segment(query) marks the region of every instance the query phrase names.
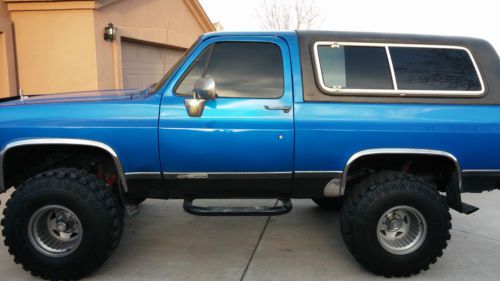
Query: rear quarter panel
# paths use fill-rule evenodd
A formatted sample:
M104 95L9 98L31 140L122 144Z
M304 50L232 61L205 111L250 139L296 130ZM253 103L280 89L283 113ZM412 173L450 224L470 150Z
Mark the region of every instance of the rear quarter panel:
M366 149L383 148L411 148L439 150L453 154L458 160L462 169L500 169L500 151L498 147L500 140L500 106L476 105L401 104L345 103L323 102L300 102L295 104L296 143L295 170L304 171L342 171L350 157L355 153Z

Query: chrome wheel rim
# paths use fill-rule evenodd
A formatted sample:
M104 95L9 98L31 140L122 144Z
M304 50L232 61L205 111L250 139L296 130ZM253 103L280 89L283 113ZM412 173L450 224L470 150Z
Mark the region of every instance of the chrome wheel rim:
M28 224L28 231L29 239L32 245L36 250L45 255L51 257L61 257L69 255L76 250L81 243L83 231L81 222L74 212L67 208L59 205L48 205L37 210L31 217Z
M384 249L393 254L400 255L405 255L413 252L419 248L425 240L427 233L427 225L424 217L416 208L401 205L391 208L382 215L377 225L377 237L379 242Z

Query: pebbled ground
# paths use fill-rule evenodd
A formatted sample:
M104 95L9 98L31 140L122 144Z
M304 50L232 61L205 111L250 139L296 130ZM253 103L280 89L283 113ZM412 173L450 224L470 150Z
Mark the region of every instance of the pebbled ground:
M85 280L149 281L157 280L252 281L281 280L285 281L360 280L388 280L382 277L376 277L362 268L350 255L344 245L340 235L338 213L322 211L309 200L294 200L294 210L289 214L277 217L198 217L189 215L182 210L182 201L147 200L141 207L141 212L138 216L127 219L124 236L120 245L114 254L101 269ZM452 238L442 258L427 271L411 278L413 280L467 281L472 280L500 280L500 191L464 195L464 201L482 208L477 213L467 216L452 211L453 222ZM0 248L0 281L36 280L13 262L2 242ZM253 200L250 204L274 204L274 200ZM10 194L2 194L0 198L2 209ZM236 200L229 200L230 204L237 205L242 203ZM216 201L209 204L216 204L221 201Z

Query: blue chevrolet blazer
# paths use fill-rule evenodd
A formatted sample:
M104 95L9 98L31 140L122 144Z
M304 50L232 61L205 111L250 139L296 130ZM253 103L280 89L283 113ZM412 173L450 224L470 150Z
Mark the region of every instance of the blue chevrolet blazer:
M298 31L294 32L212 33L201 36L160 81L143 90L118 90L12 97L0 100L0 192L15 189L7 203L2 222L5 243L15 260L34 275L53 280L79 279L97 270L118 246L123 229L123 215L136 213L141 202L147 198L184 199L184 209L191 214L208 216L281 215L292 210L291 198L313 199L322 209L341 210L340 221L342 235L348 249L363 266L376 274L387 276L409 276L425 270L441 256L450 238L451 219L449 209L468 214L479 209L461 201L461 193L496 189L500 187L500 67L498 54L487 41L469 38L366 33ZM195 200L214 198L276 198L273 206L235 207L196 205Z

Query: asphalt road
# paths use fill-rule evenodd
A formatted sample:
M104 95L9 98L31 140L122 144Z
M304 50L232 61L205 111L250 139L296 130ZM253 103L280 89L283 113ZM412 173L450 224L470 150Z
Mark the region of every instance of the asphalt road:
M182 202L178 200L167 201L147 200L141 207L141 212L138 216L127 219L125 233L118 249L102 268L85 280L118 280L122 281L155 280L251 281L282 280L290 281L319 280L387 280L382 277L377 277L366 271L352 258L344 245L340 235L338 213L322 211L309 200L294 200L294 210L289 214L277 217L198 217L189 215L182 210ZM411 278L411 280L482 280L500 280L500 191L486 193L464 195L464 201L482 208L477 213L467 216L452 211L453 221L452 238L443 257L427 271ZM14 263L3 243L0 247L0 280L36 280ZM249 203L272 204L274 200L258 200ZM8 195L0 196L3 208ZM242 204L237 201L229 201L234 205Z

